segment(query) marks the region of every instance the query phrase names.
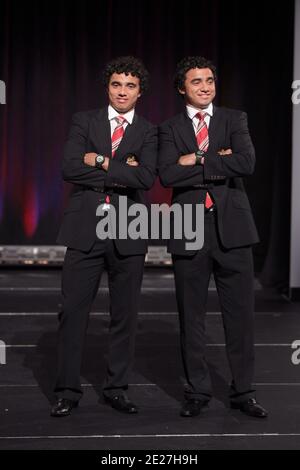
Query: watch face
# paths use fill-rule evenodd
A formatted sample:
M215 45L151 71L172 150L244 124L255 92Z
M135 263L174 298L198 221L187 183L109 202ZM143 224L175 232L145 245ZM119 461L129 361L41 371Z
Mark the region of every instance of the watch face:
M96 160L97 163L102 164L104 161L104 157L101 155L97 155Z

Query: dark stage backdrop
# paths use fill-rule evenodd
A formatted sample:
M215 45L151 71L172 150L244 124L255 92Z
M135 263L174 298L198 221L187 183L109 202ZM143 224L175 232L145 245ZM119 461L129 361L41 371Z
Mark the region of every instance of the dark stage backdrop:
M157 124L182 109L182 102L173 89L172 78L176 62L186 55L205 55L216 63L219 75L217 104L247 110L249 119L249 125L257 153L256 173L246 183L262 242L255 247L256 270L263 271L264 282L276 284L286 281L288 272L290 166L291 152L291 90L293 59L293 0L288 0L282 5L269 2L213 1L184 1L177 7L173 1L108 1L26 1L0 0L0 79L5 81L7 88L6 104L0 107L0 244L54 244L69 189L62 181L60 170L61 157L72 114L76 111L100 107L106 104L106 97L99 78L101 69L108 60L119 55L133 54L142 58L152 75L152 90L140 100L138 111ZM156 202L168 201L170 194L157 183L151 193L152 200Z

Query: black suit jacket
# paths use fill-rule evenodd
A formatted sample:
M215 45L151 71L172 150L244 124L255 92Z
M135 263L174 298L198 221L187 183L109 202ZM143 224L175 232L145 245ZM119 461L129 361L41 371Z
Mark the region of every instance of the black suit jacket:
M159 129L159 173L162 186L173 188L173 194L172 203L185 204L195 204L204 203L207 190L211 193L217 207L218 228L221 241L225 248L232 248L254 244L259 241L249 202L245 192L242 177L251 175L254 171L255 161L255 153L248 130L246 113L231 109L214 107L214 112L209 124L209 146L205 159L205 164L197 166L182 166L177 164L179 157L183 155L195 152L198 148L192 121L185 112L170 119L161 125ZM182 241L172 238L169 243L169 251L174 254L194 254L194 251L186 251L185 244L187 240L183 237ZM232 148L232 155L226 156L218 156L218 150Z
M71 129L65 148L62 167L63 179L68 182L73 183L74 189L67 207L65 211L63 220L57 240L59 244L84 251L89 251L96 239L96 226L100 219L96 215L96 209L105 199L105 193L99 192L104 191L110 194L111 203L115 208L118 217L119 196L126 196L128 207L135 203L147 203L144 191L150 189L154 182L156 174L157 144L157 128L135 113L132 124L127 125L123 138L113 158L110 162L108 171L88 166L83 163L84 153L93 152L111 157L111 137L110 124L108 118L108 107L102 109L76 113L73 117ZM119 252L124 255L145 253L147 249L147 240L116 239L115 243ZM125 163L128 154L135 154L139 163L139 167L131 167Z

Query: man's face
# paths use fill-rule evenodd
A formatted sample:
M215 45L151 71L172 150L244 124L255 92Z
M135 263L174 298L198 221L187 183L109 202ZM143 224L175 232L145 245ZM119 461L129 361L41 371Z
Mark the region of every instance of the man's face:
M136 103L138 99L141 95L140 90L140 79L137 77L130 74L120 73L122 74L113 73L109 80L108 90L109 102L112 107L121 114L124 114L134 108Z
M194 68L189 70L186 74L186 78L184 84L184 88L178 91L185 97L186 103L195 107L199 109L205 109L213 100L216 94L215 83L213 72L208 68Z

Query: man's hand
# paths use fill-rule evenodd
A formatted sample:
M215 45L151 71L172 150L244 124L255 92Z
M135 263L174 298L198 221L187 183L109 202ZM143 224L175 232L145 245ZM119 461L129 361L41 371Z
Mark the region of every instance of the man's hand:
M137 160L136 161L135 156L131 155L133 156L128 156L126 160L126 164L129 164L127 165L135 167L139 166L139 164Z
M95 159L97 155L96 153L92 152L88 153L87 152L84 156L84 164L89 165L87 166L95 167ZM107 157L105 157L104 164L103 162L102 169L106 171L108 170L109 162L109 158Z
M110 160L108 157L105 157L104 163L102 165L102 169L106 171L107 171L109 166Z
M232 150L230 148L228 149L222 149L217 153L221 156L231 155L232 154Z
M190 166L195 165L196 161L196 157L195 153L191 153L193 154L189 154L181 156L178 161L177 164L184 166Z
M97 155L96 153L92 152L90 153L86 153L84 156L84 164L95 167L95 159Z

